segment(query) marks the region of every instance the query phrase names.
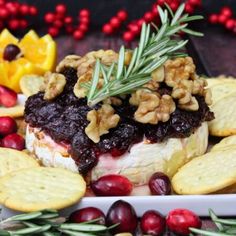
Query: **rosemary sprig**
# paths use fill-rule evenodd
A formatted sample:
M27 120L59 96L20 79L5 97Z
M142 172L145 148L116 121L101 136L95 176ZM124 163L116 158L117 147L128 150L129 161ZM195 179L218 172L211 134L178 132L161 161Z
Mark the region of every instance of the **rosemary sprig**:
M118 62L113 64L109 67L104 67L99 60L97 60L94 71L92 81L81 85L83 87L87 89L87 98L89 106L93 106L98 103L111 96L115 96L124 94L128 94L140 88L151 79L151 73L161 66L170 58L186 55L178 51L187 44L188 40L176 40L177 33L180 31L197 36L202 36L202 34L187 28L188 22L203 19L203 16L190 16L187 14L183 14L184 10L184 4L182 4L175 13L166 5L167 9L164 10L158 6L158 10L161 21L161 28L153 27L157 30L153 33L151 33L151 25L143 24L139 44L133 51L131 60L128 66L124 65L125 55L125 50L124 46L121 47L119 53ZM99 77L102 73L104 80L102 87L97 88Z
M42 211L23 214L17 215L9 218L0 222L0 236L14 236L23 235L30 236L28 235L51 236L68 235L85 236L110 235L108 231L113 228L117 226L117 224L110 227L107 227L103 225L96 224L100 219L100 218L86 222L82 223L67 223L65 217L59 217L59 212L50 209Z

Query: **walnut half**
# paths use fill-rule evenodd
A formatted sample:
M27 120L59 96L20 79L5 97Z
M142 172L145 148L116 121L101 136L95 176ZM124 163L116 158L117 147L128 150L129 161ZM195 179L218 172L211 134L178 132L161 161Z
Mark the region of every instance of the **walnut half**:
M47 100L51 100L56 97L62 93L64 88L66 84L66 79L64 75L58 73L54 73L48 72L45 75L45 82L46 80L45 90L44 99Z
M95 143L98 143L100 140L100 136L101 136L108 133L110 128L112 128L116 127L120 119L119 115L115 114L114 115L115 111L109 104L103 104L101 108L97 110L92 110L87 113L87 120L90 121L90 122L86 128L85 127L85 132L90 139Z

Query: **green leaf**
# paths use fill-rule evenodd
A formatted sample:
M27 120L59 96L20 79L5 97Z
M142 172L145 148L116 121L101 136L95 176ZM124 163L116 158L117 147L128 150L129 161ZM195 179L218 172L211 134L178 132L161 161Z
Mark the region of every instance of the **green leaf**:
M0 229L0 236L10 236L11 235L8 231Z
M199 234L202 236L236 236L232 234L223 233L219 232L214 232L203 230L193 228L189 228L190 231L194 233Z
M41 216L42 214L42 212L33 212L31 213L21 214L13 216L5 220L4 221L4 222L13 221L23 221L28 220L35 219Z
M220 223L226 225L236 226L236 220L232 219L218 219L220 218L217 219L213 222Z
M39 232L42 227L38 226L37 227L33 227L21 229L13 231L9 231L11 234L16 235L27 235L27 234L31 235L31 234Z
M70 230L59 230L66 235L75 236L97 236L94 234L87 233L81 232L77 232Z
M226 230L225 229L225 233L236 235L236 227L231 227Z
M195 31L185 28L186 29L182 29L182 31L190 35L201 37L205 35L204 34L199 32Z
M175 13L175 14L171 22L171 26L173 26L175 23L176 25L176 23L179 19L183 13L184 12L185 4L181 4Z
M165 2L166 3L164 3L166 7L172 18L174 17L174 14L172 10L169 5Z
M103 225L91 224L85 224L69 223L65 223L60 226L60 229L63 229L76 231L91 232L98 232L107 230L107 227Z
M224 228L222 224L220 223L215 222L218 218L215 214L213 210L211 209L209 209L209 214L212 220L216 225L219 230L222 231L224 230Z
M186 15L188 16L186 18L182 17L179 21L180 23L184 22L188 22L197 20L201 20L205 18L204 17L200 15L190 16L189 17L187 13Z
M125 49L123 45L120 49L118 63L118 67L116 77L118 79L120 79L121 76L123 71L124 64L125 54Z
M46 213L38 217L38 219L49 219L58 217L60 215L57 213Z

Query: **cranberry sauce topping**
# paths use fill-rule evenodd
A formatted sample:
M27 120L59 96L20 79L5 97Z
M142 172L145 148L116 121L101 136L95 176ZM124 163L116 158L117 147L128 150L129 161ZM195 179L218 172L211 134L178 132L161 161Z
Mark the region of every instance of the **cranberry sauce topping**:
M73 86L77 80L76 71L73 69L65 69L64 74L67 80L67 83L62 94L50 102L43 99L43 93L41 92L28 98L25 108L25 119L31 126L40 128L53 138L56 142L64 141L70 143L70 153L76 162L81 173L86 173L94 167L97 163L98 155L105 153L110 153L114 156L120 156L129 149L131 145L142 140L144 135L152 142L161 142L170 137L182 138L190 136L201 124L204 121L208 121L213 119L213 113L209 109L205 102L203 97L196 96L199 103L200 110L193 112L185 111L177 108L168 121L164 123L161 122L156 125L152 125L142 124L134 121L133 117L136 107L131 106L128 102L129 98L124 99L122 105L118 107L114 106L116 113L120 115L121 119L117 127L110 130L108 134L101 136L100 142L96 144L91 141L84 132L85 128L88 124L86 117L87 113L91 108L86 105L86 99L78 99L73 93ZM166 87L161 93L170 93ZM101 106L98 104L95 108L96 110Z

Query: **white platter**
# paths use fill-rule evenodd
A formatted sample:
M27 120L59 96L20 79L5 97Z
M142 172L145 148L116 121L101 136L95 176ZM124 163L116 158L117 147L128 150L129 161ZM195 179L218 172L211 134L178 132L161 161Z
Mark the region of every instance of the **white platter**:
M81 202L77 204L62 211L61 213L66 215L75 210L76 209L91 206L97 207L101 209L106 213L109 207L117 200L121 199L126 201L132 204L136 211L139 217L146 211L150 209L154 209L160 212L165 215L171 210L177 208L186 208L191 210L195 212L200 216L208 216L208 209L210 208L214 210L217 215L222 216L235 216L236 212L235 208L236 200L236 194L223 194L221 195L202 195L168 196L142 196L120 197L84 197ZM2 207L2 213L1 218L6 218L17 213L17 212Z

